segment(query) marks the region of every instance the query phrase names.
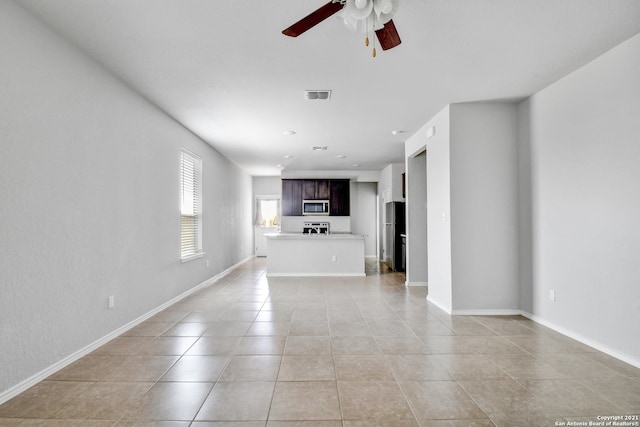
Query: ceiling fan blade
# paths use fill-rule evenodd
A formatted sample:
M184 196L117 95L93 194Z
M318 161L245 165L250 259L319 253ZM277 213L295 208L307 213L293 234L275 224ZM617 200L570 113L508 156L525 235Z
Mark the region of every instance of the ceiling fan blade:
M387 50L397 46L401 43L400 37L392 20L390 20L386 23L385 23L383 28L375 31L378 39L383 50Z
M329 2L281 32L284 34L292 37L296 37L328 18L339 11L345 6L338 2L337 3Z

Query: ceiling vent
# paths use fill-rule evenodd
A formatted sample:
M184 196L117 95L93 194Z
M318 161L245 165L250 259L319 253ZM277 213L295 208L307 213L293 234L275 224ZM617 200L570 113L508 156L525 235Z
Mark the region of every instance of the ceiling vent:
M305 99L312 100L326 100L330 99L331 95L331 90L306 90L305 93Z
M312 149L314 151L327 151L328 147L329 146L313 146Z

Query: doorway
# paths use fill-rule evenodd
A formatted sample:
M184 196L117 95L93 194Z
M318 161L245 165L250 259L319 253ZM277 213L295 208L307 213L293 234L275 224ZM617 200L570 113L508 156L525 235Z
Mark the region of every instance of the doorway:
M280 227L281 209L280 196L266 195L258 195L256 199L255 239L255 256L263 257L267 255L267 241L266 234L279 232Z

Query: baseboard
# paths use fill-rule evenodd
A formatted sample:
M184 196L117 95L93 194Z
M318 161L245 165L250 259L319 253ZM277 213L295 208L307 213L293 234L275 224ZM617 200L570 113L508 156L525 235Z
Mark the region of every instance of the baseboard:
M216 279L213 281L217 280L226 274L240 265L251 259L259 257L253 254L252 254L242 260L237 262L237 263L218 274L211 279L207 279L209 280Z
M432 303L434 305L443 311L448 314L451 314L451 308L446 306L439 301L435 299L429 294L428 294L426 298L428 302Z
M60 370L64 368L95 350L160 312L201 289L211 285L235 268L253 257L251 256L228 268L222 272L210 278L139 317L86 346L52 365L26 379L14 386L0 393L0 405L21 393Z
M419 286L426 287L428 286L428 282L415 282L405 281L405 286Z
M483 309L479 310L451 310L451 315L470 316L505 316L522 315L522 311L515 309Z
M452 315L471 316L497 316L520 315L548 328L608 355L640 369L640 359L631 355L621 352L604 344L580 334L522 310L512 309L508 309L502 310L498 309L494 310L454 310L448 311L440 304L427 296L427 300L446 312Z
M597 341L563 327L555 324L537 316L521 310L521 315L540 324L568 337L608 355L631 365L637 368L640 368L640 359L631 355L619 351Z
M269 277L364 277L367 275L364 273L267 273L266 276Z

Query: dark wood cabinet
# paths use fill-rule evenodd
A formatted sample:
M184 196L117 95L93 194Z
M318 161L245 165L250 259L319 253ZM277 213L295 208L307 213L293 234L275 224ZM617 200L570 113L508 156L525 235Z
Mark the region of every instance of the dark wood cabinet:
M282 216L302 216L302 200L330 200L330 215L335 216L350 216L350 181L347 179L325 180L318 180L282 179Z
M330 215L335 216L350 216L350 181L346 179L342 180L330 180Z
M330 196L330 191L329 180L303 180L303 199L308 200L329 200Z
M324 200L329 200L330 198L330 187L329 180L316 180L316 191L317 199Z
M302 216L303 185L303 181L290 179L282 179L282 216Z
M306 200L315 199L315 182L312 180L303 180L302 183L302 196L303 200Z

